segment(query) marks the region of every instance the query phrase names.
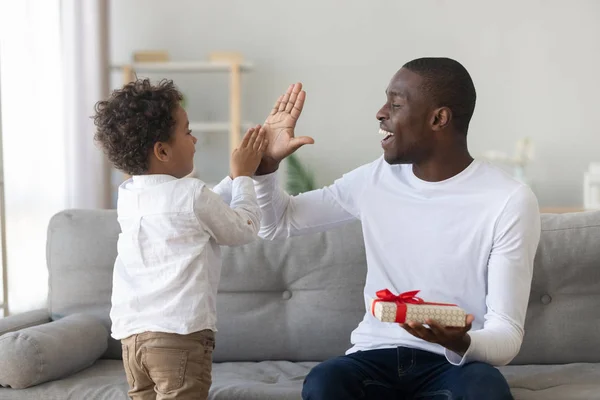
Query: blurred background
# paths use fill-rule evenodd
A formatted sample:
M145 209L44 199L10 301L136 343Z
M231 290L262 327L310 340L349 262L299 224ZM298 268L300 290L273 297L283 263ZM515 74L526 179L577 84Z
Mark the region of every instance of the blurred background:
M385 100L384 92L391 76L407 61L422 56L448 56L461 62L472 75L479 96L468 136L472 155L496 163L532 187L544 212L564 212L600 207L600 132L598 128L600 77L600 2L595 0L507 0L500 2L473 0L307 0L295 2L260 0L0 0L0 96L5 237L4 264L5 300L12 314L44 306L46 295L45 239L48 221L55 212L65 208L114 208L116 187L126 177L111 168L93 142L94 127L91 119L94 103L134 76L173 79L185 96L185 105L198 137L195 175L211 184L227 175L230 149L246 124L262 123L277 97L292 83L302 81L307 92L307 101L296 134L313 136L316 144L302 148L282 170L284 185L297 180L304 189L330 184L340 175L381 155L376 114Z

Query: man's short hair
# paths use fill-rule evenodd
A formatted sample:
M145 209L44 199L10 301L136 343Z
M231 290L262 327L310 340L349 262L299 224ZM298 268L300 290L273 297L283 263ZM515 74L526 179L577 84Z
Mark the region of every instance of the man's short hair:
M452 112L452 122L456 129L466 134L468 130L469 123L473 114L476 102L476 93L474 85L470 75L463 65L453 59L445 58L433 58L419 58L406 63L403 67L419 75L423 78L423 83L422 88L434 107L448 107Z

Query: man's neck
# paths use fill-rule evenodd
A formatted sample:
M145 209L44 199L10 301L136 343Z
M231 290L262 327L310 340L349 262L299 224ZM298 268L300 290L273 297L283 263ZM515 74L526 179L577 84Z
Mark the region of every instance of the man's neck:
M413 164L413 172L419 179L430 182L439 182L450 178L462 172L472 163L473 159L469 153L467 148L463 147L449 152L447 147L445 151L431 157L426 161Z

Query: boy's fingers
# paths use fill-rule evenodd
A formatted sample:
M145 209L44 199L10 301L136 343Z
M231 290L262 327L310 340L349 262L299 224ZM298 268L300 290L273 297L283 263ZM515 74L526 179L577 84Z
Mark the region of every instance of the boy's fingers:
M258 150L257 151L260 149L265 138L264 137L264 131L258 131L258 133L254 146L254 150Z
M254 132L255 131L254 128L249 128L251 129L248 129L244 136L240 145L240 148L247 147L248 144L251 136Z
M253 149L258 136L258 131L254 129L252 129L252 132L248 142L248 147L252 149Z
M268 146L269 141L266 137L263 141L261 146L259 150L261 152L265 152Z

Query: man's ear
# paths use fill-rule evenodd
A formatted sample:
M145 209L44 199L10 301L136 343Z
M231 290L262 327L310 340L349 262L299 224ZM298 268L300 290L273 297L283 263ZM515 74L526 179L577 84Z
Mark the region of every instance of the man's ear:
M170 148L168 144L164 142L156 142L154 145L153 149L153 153L156 158L160 161L162 162L166 162L169 160L170 152Z
M432 130L437 131L443 130L445 128L449 125L452 119L452 111L447 107L442 107L434 110L431 119L431 126Z

